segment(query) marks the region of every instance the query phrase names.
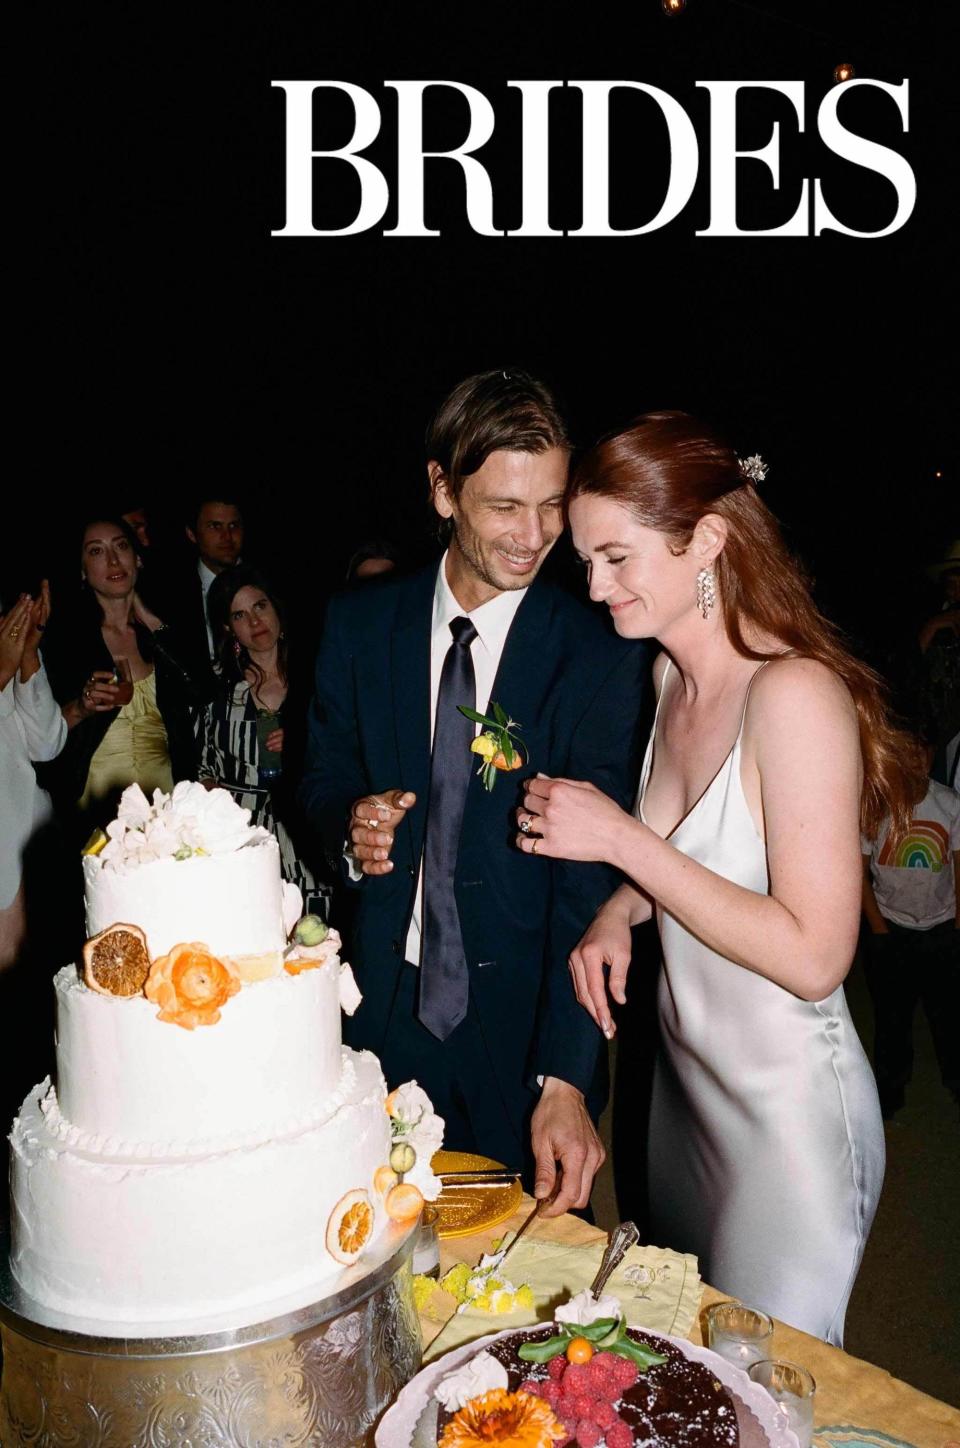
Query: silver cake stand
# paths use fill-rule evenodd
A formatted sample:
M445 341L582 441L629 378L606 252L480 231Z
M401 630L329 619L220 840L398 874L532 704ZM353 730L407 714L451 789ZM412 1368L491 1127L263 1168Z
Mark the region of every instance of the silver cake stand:
M0 1386L0 1443L6 1448L295 1448L360 1448L371 1441L373 1425L421 1365L421 1338L413 1300L410 1262L419 1225L392 1226L369 1258L318 1289L258 1309L257 1320L238 1327L212 1317L180 1328L177 1337L143 1324L106 1324L71 1318L46 1308L23 1293L11 1274L6 1239L0 1240L0 1339L4 1358Z

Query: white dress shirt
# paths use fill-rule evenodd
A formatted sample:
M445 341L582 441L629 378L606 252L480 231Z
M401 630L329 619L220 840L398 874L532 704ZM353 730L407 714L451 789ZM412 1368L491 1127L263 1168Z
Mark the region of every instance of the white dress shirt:
M66 741L67 726L52 693L42 665L25 684L17 673L0 692L0 908L9 907L20 886L23 850L38 827L50 813L49 797L38 785L31 761L47 761L57 756Z
M507 637L526 589L511 590L501 593L468 613L456 599L447 581L446 572L448 555L444 554L437 576L432 614L430 689L431 746L442 669L447 652L453 641L449 626L453 619L467 615L478 632L470 647L476 682L476 709L484 714L488 711L491 692ZM421 857L416 897L405 949L405 960L414 964L420 963L423 883L423 866Z

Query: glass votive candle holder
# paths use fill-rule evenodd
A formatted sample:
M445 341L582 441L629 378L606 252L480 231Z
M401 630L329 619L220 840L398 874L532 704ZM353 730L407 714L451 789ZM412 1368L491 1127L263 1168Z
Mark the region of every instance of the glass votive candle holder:
M796 1435L801 1448L811 1448L814 1420L815 1380L806 1369L786 1360L764 1360L752 1364L747 1371L752 1381L762 1385L777 1405L787 1424Z
M438 1278L440 1263L438 1226L440 1213L436 1206L426 1204L422 1210L417 1240L413 1254L412 1267L413 1273Z
M745 1371L753 1364L769 1358L772 1344L773 1326L771 1318L763 1313L733 1301L725 1301L711 1306L706 1312L707 1346L727 1361Z

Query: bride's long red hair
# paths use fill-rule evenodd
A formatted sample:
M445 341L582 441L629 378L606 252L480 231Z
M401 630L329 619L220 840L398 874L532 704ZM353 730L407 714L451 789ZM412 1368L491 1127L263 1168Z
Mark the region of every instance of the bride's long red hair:
M721 516L729 525L726 543L714 566L727 634L739 655L760 661L778 656L748 644L744 631L774 638L796 654L821 661L842 679L856 704L864 770L860 827L867 838L876 838L888 816L897 835L907 829L912 809L926 791L926 767L919 742L894 724L890 714L887 690L879 676L845 647L837 628L817 610L800 567L787 548L778 524L731 447L699 421L677 410L644 414L627 429L601 441L577 464L567 499L585 495L603 496L627 508L642 524L667 535L675 552L687 548L697 522L709 512Z

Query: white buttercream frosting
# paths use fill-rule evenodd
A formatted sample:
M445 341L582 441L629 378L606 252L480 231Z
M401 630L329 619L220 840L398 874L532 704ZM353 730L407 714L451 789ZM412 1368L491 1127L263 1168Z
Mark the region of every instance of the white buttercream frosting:
M377 1060L368 1053L349 1053L353 1085L328 1103L328 1115L300 1132L191 1158L112 1159L109 1153L86 1151L53 1133L41 1105L46 1089L38 1086L26 1099L11 1136L12 1271L25 1291L41 1302L73 1315L111 1321L178 1323L275 1300L342 1270L326 1249L325 1232L332 1209L348 1191L365 1188L375 1209L374 1242L387 1222L380 1198L372 1189L373 1174L389 1154L389 1124L383 1104L385 1088Z
M584 1289L556 1309L555 1316L556 1322L587 1326L598 1320L610 1318L619 1319L622 1311L620 1300L612 1295L603 1295L598 1299L593 1297L589 1289Z
M384 1081L376 1057L341 1047L341 1009L354 1010L360 996L334 930L297 974L283 969L286 940L303 907L298 887L281 883L278 844L223 792L178 784L171 797L128 790L103 853L83 859L89 935L121 921L143 929L152 961L181 943L200 942L220 958L245 959L250 971L215 1023L188 1030L158 1019L157 1006L142 996L119 998L88 989L74 965L57 973L56 1088L47 1080L29 1094L11 1134L11 1268L25 1292L53 1309L100 1323L162 1324L165 1332L216 1314L252 1322L258 1306L309 1290L343 1270L326 1245L327 1227L347 1192L366 1191L374 1210L373 1247L388 1222L381 1195L373 1189L374 1173L388 1161L392 1141Z
M62 969L54 980L57 1022L56 1059L58 1114L87 1138L114 1139L136 1149L138 1142L163 1153L171 1142L182 1144L248 1138L286 1131L291 1121L311 1119L336 1089L341 1073L339 973L335 965L291 975L284 971L269 979L245 986L223 1006L219 1022L190 1031L157 1020L157 1007L143 997L120 998L89 991L72 966Z
M504 1366L488 1351L482 1351L462 1364L457 1370L441 1379L434 1390L434 1396L449 1413L456 1412L472 1399L497 1389L505 1390L508 1386L508 1375Z
M180 861L170 857L146 862L135 869L116 870L102 864L102 856L83 857L88 936L119 922L138 925L144 932L151 960L167 953L176 943L203 942L216 956L255 955L284 950L286 940L278 845L271 835L228 855L194 856Z

